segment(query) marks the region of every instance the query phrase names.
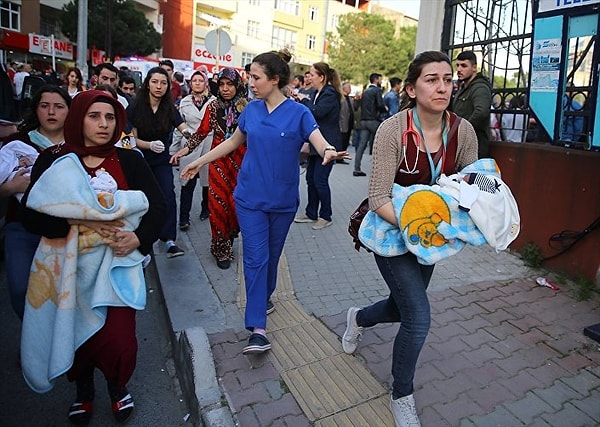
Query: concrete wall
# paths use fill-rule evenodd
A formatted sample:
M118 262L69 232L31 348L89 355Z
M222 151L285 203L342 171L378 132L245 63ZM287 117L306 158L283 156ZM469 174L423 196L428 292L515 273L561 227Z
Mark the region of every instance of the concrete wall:
M432 50L440 50L441 46L441 35L444 22L444 2L440 1L424 1L422 0L420 4L419 20L422 24L418 26L417 30L416 45L416 53Z
M600 216L600 153L552 146L548 144L528 143L524 144L500 142L491 144L491 156L495 159L500 167L503 179L510 187L518 203L521 217L521 233L511 248L518 250L529 243L534 243L541 249L545 258L558 252L548 245L550 236L566 230L582 231ZM582 275L590 280L598 280L597 275L600 268L600 228L586 235L567 252L543 263L543 267L563 272L572 278Z
M40 29L40 4L39 0L28 0L21 3L21 34L38 33L39 35Z

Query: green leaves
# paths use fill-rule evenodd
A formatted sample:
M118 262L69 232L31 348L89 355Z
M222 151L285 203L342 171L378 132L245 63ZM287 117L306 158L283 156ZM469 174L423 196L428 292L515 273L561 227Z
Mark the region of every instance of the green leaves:
M112 56L150 55L161 48L161 35L155 30L153 25L146 18L142 12L135 8L133 1L129 0L88 0L88 47L92 46L105 51ZM61 28L63 33L73 41L77 40L78 8L78 0L72 0L63 7L63 13L61 17Z
M338 27L338 37L328 34L329 48L329 63L341 73L342 80L348 80L356 84L368 83L369 74L377 72L387 77L397 76L404 79L409 62L413 59L415 53L416 27L401 27L396 35L395 24L378 15L361 12L341 16Z

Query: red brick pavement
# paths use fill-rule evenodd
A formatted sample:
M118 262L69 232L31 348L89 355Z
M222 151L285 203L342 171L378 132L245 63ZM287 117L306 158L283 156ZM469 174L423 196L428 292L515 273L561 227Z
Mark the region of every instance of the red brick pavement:
M535 285L533 278L508 282L485 282L431 293L432 327L418 364L415 380L415 396L423 426L477 425L476 420L488 415L490 422L499 422L544 425L543 420L553 426L552 417L563 417L574 421L572 425L585 425L591 419L600 424L600 413L585 407L591 393L600 392L600 355L597 344L582 335L583 328L600 320L599 301L583 302L574 299L575 290L564 284L558 292ZM309 422L269 360L260 368L252 370L241 352L247 338L246 332L209 335L218 375L232 410L241 426L308 426ZM381 383L389 387L392 345L398 324L376 326L366 330L356 355ZM321 318L325 325L340 337L344 333L346 312ZM576 390L568 385L586 380L587 390ZM572 404L578 409L571 409L567 417L564 412L565 404Z

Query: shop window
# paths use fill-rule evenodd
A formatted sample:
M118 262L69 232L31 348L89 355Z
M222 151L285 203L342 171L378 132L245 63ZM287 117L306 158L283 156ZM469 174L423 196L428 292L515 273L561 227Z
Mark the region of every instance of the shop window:
M20 5L14 3L3 1L0 4L0 28L3 28L16 31L20 31Z

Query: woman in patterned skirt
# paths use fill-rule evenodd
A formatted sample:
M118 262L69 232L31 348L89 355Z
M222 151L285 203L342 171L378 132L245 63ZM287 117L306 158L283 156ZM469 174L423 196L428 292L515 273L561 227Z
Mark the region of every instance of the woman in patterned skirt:
M210 163L209 170L209 219L212 235L211 252L216 259L218 267L222 269L228 269L233 258L233 239L239 235L239 229L233 197L233 192L237 182L237 177L247 145L243 144L227 155ZM192 152L196 147L213 130L214 132L211 150L231 136L238 126L238 118L247 104L247 93L246 88L239 73L234 68L225 68L219 72L217 80L219 90L217 98L210 103L199 127L183 148L173 155L171 159L171 164L178 164L180 158Z

